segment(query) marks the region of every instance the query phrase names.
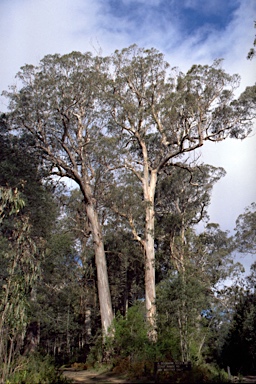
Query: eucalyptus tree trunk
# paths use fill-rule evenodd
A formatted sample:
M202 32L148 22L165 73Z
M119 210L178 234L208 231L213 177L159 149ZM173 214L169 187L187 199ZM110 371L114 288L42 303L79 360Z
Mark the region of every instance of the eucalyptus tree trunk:
M92 203L86 205L86 211L88 218L90 222L93 235L93 239L95 255L95 260L97 272L98 295L99 299L103 335L106 336L113 321L113 313L111 299L108 277L107 267L104 247L101 228L99 223L98 216Z
M180 336L180 341L181 359L184 363L185 362L189 361L189 353L188 334L188 329L187 325L188 321L186 312L185 311L185 302L183 301L181 305L181 309L178 310L178 325Z
M179 301L180 301L178 310L177 311L177 319L180 338L180 347L181 357L182 361L189 361L189 350L188 327L187 299L186 274L185 251L184 252L186 242L185 235L185 229L184 218L180 209L178 201L177 200L175 205L178 212L182 218L179 239L179 244L175 246L175 237L171 238L170 245L170 255L179 276L181 287L180 285Z
M156 306L155 302L156 298L155 279L155 250L154 246L155 218L154 201L156 184L157 180L157 173L152 171L150 177L148 173L144 174L144 198L146 203L145 232L145 238L143 243L144 247L145 257L145 298L148 322L151 328L149 334L150 339L156 340L157 336L156 327Z

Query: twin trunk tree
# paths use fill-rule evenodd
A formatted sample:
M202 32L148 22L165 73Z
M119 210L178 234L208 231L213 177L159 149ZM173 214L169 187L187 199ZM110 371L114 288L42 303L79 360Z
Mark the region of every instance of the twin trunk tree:
M78 184L84 198L86 212L93 237L98 281L98 290L103 333L107 334L113 318L102 232L95 192L100 174L109 171L110 165L115 168L114 179L118 185L118 169L122 169L133 174L141 186L144 230L139 230L132 214L125 211L124 207L119 207L120 214L127 217L135 239L139 242L144 252L145 260L145 296L148 322L151 326L150 337L156 340L155 269L155 192L159 175L164 173L167 168L179 166L191 152L202 146L205 141L221 141L228 137L245 138L250 131L253 117L252 106L256 87L249 88L238 100L234 100L233 90L238 86L239 76L230 76L221 69L219 60L211 66L193 66L186 75L173 70L173 74L167 72L169 65L163 60L163 55L154 49L146 50L132 46L120 52L116 51L110 58L92 58L90 54L73 53L69 55L49 55L42 60L39 67L25 66L18 75L24 86L21 90L12 89L7 95L10 99L10 127L16 129L24 128L32 134L36 144L43 150L46 162L51 164L53 174L72 179ZM116 148L108 148L111 143ZM113 150L116 156L113 161Z

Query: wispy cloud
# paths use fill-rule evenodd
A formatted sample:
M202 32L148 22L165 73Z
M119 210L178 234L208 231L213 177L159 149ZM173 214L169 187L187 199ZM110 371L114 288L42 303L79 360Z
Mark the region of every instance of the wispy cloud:
M0 4L1 15L1 45L4 51L2 67L11 73L11 69L30 61L36 62L46 54L55 52L66 53L73 50L93 50L95 45L100 45L104 54L108 54L117 48L121 48L134 43L144 46L156 47L170 56L176 57L183 63L220 57L228 58L234 54L238 61L240 55L244 59L252 41L248 37L250 31L253 40L253 20L255 12L254 0L232 1L219 1L188 0L177 2L162 0L117 0L50 0L15 0L11 2L5 1ZM221 19L227 14L225 21Z

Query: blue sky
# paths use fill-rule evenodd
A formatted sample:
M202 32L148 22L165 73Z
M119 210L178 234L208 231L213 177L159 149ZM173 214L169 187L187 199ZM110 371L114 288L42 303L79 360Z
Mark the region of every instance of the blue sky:
M247 61L246 56L253 43L255 31L253 27L256 19L256 0L50 0L0 0L0 40L1 46L0 75L0 92L15 83L15 75L23 64L37 64L46 54L67 53L76 50L83 52L89 51L106 55L135 43L142 47L149 48L154 47L161 51L172 67L177 66L183 71L188 70L192 64L211 64L215 58L224 58L223 66L230 74L237 73L242 77L239 92L256 82L256 61ZM202 161L225 168L228 174L214 188L210 210L211 221L220 223L222 230L233 230L237 216L256 199L256 174L255 170L256 158L256 135L243 141L229 140L223 143L207 145L200 152ZM3 96L0 100L0 111L6 111L6 103Z
M113 0L108 1L108 11L110 15L121 20L125 19L130 21L130 33L139 35L141 31L141 26L148 24L159 30L166 31L171 22L181 34L183 38L199 31L203 31L202 36L202 40L206 39L208 35L213 29L220 30L225 29L228 24L232 19L234 15L234 11L239 8L239 1L234 1L226 0L223 7L223 1L214 0L216 1L170 1L166 0L149 2L130 0L125 1Z

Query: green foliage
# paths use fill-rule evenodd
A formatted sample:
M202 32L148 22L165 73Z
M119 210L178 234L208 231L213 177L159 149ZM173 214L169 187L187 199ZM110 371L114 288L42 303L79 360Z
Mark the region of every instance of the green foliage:
M202 313L204 309L208 308L209 302L206 292L204 282L198 279L191 268L186 271L186 275L178 274L169 275L168 279L162 281L157 288L157 300L158 316L159 338L166 340L172 340L172 345L170 345L170 349L173 358L180 360L188 360L197 361L201 354L200 346L205 335L209 321L203 318Z
M52 234L47 243L46 251L41 265L42 273L42 278L37 287L37 298L32 304L30 314L32 320L36 321L40 320L40 326L41 348L47 349L48 353L54 354L58 363L65 363L68 355L72 349L75 353L77 339L83 330L79 320L79 308L82 292L79 282L82 276L82 269L77 262L77 257L73 239L71 234L56 227L56 232Z
M119 312L124 316L129 305L134 304L138 299L144 295L143 278L143 274L144 270L143 265L143 256L141 250L138 245L133 239L132 234L124 228L109 224L106 228L105 243L105 248L107 257L109 276L109 280L113 306L115 313Z
M31 226L31 236L38 239L46 236L50 233L56 213L56 206L53 201L52 186L47 182L42 183L42 178L47 174L42 168L42 159L41 155L35 147L30 135L16 136L9 134L0 133L0 186L6 187L6 185L13 194L19 192L20 196L24 202L22 206L22 213L28 216Z
M106 360L112 364L114 372L119 373L129 373L130 376L137 377L145 375L145 370L152 375L155 360L161 353L157 345L149 341L148 334L150 330L146 321L145 310L143 303L137 303L128 309L126 316L119 314L114 318L112 336L108 337L104 345L104 349L102 346L102 340L98 339L98 343L91 350L86 362L88 366L92 365L93 366L103 360Z
M209 383L213 384L214 383L220 383L222 384L230 382L228 375L225 371L220 369L216 366L208 364L202 364L198 365L192 365L192 369L190 371L176 372L160 372L158 375L158 383L168 383L172 384L181 383L188 384Z
M239 252L255 254L256 252L256 203L252 203L249 207L246 208L244 213L239 216L236 222L236 242Z
M226 174L223 168L218 168L208 165L192 166L180 163L177 163L175 167L167 167L167 175L161 176L157 185L156 198L156 216L161 227L162 221L166 216L169 226L164 230L172 234L178 234L182 231L181 224L187 228L199 222L208 218L206 209L210 202L211 191L215 183Z
M240 295L240 298L235 307L232 321L230 323L229 331L227 335L219 357L219 363L223 366L230 366L232 374L254 374L256 367L256 335L255 331L256 327L256 300L255 281L253 278L255 265L252 269L252 273L248 278L250 289ZM254 280L254 284L252 284L253 280Z
M0 344L1 376L4 381L7 375L16 370L17 359L22 351L27 328L31 320L31 304L36 296L36 289L41 273L40 263L42 259L43 239L50 231L55 209L50 191L41 180L43 173L40 169L40 159L31 141L31 137L25 136L21 137L12 135L6 131L1 131L0 140L0 258L1 265L0 282L0 307L1 311L0 324L1 339Z
M149 344L147 336L148 331L147 326L145 320L145 313L144 309L142 305L137 304L131 307L127 312L126 316L117 315L114 321L113 328L114 326L114 339L109 341L114 354L121 357L134 356L143 358L147 348Z
M28 321L28 316L29 294L34 287L37 280L40 274L40 269L37 246L31 237L31 230L28 217L22 215L18 220L15 216L11 229L5 226L5 222L11 214L17 216L19 208L23 206L23 202L20 198L18 191L14 191L1 188L1 207L2 215L0 225L1 234L0 232L1 245L5 245L0 250L0 259L3 267L0 296L0 332L1 336L0 345L0 355L1 377L3 381L14 368L13 364L20 351L22 344L22 340ZM8 235L8 245L5 241Z
M193 367L191 372L188 373L184 375L183 380L182 382L182 378L179 382L190 383L196 383L194 384L201 383L226 383L230 382L228 375L225 371L220 369L216 366L207 364L201 364L201 365Z
M92 367L95 368L100 362L101 364L104 359L104 349L102 335L97 335L95 339L94 345L91 346L90 351L86 359L86 364L88 367Z
M201 363L209 354L209 344L213 352L213 333L216 337L217 328L223 321L228 308L232 308L232 296L230 291L224 288L220 290L220 284L224 284L227 277L235 277L241 271L240 266L233 262L232 251L234 247L233 241L226 232L220 230L219 226L215 224L207 225L205 232L198 235L191 230L184 231L186 242L182 242L181 236L174 236L172 246L176 253L171 255L173 260L157 287L157 297L158 319L159 337L168 337L171 333L172 341L177 340L171 350L176 358L183 360L190 360ZM228 322L228 315L224 319Z
M4 218L13 214L16 214L24 207L25 203L21 196L19 191L17 189L13 189L5 187L0 187L0 224L1 224Z
M17 363L17 367L14 373L9 376L5 384L67 384L71 382L64 377L58 372L53 364L52 360L49 356L43 357L39 355L35 354L28 357L20 357Z

